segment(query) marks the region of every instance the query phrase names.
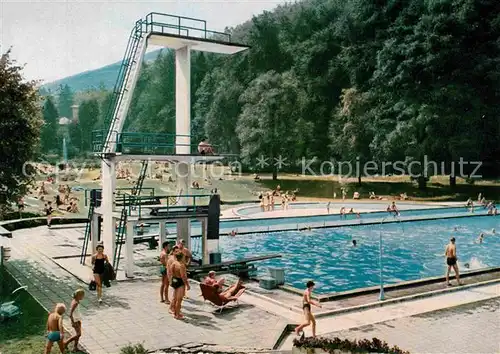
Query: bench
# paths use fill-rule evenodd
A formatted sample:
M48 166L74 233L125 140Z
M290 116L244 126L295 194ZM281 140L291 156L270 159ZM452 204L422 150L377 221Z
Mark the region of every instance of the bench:
M207 274L211 271L222 272L233 274L238 276L242 278L250 278L250 275L256 272L257 268L254 264L248 264L260 261L282 257L280 254L274 254L272 255L268 255L252 257L244 259L224 262L219 263L215 264L209 264L196 267L190 267L188 270L188 276L192 278L201 277Z

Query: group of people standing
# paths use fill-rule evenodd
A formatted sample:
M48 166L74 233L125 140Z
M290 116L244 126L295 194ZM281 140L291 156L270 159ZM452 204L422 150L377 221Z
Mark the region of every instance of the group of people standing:
M160 254L160 273L162 277L162 281L160 289L160 294L161 302L169 304L169 312L173 314L174 318L181 319L184 317L181 312L182 304L183 299L186 297L186 292L190 290L190 286L187 276L187 268L190 264L192 259L191 253L187 247L185 247L185 240L181 240L170 249L170 243L166 240L162 245L162 250ZM169 298L169 287L173 287L173 295L171 301Z

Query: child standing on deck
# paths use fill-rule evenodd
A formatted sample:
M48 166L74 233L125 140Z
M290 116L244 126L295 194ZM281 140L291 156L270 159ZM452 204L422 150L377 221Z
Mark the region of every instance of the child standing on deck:
M48 341L45 350L45 354L51 353L52 347L56 341L62 354L65 351L63 338L64 339L63 319L62 317L66 310L66 306L62 303L58 303L55 308L54 312L50 313L48 317L47 324L47 337Z
M85 292L83 289L79 289L74 292L69 315L72 325L75 330L75 335L69 338L63 347L67 348L70 343L74 341L74 347L73 352L78 352L78 345L82 332L82 318L79 307L80 301L85 297Z

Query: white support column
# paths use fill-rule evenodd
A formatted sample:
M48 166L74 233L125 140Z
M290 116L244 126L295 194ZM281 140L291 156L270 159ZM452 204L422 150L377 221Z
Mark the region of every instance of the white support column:
M99 214L98 214L94 212L91 218L90 223L91 231L90 250L87 250L87 253L93 254L96 252L96 248L98 243L98 236L100 231L99 228ZM87 259L89 264L90 264L91 260L90 258L85 258Z
M134 241L134 232L135 222L128 221L126 225L126 244L125 242L126 250L126 255L125 259L126 263L125 274L127 278L134 278L134 257L133 253Z
M191 109L191 92L190 88L191 78L191 63L190 50L189 46L187 46L176 50L175 56L176 68L176 154L190 154L190 147L191 141L190 137L191 131L190 117Z
M167 232L166 228L166 224L164 220L161 220L159 223L159 248L161 249L163 244L166 240L166 232Z
M103 160L101 168L102 174L102 203L101 208L103 220L103 225L102 240L105 250L105 252L108 256L110 262L113 263L116 233L115 235L115 221L113 217L114 205L114 197L116 177L115 170L115 162L112 158L108 160Z
M191 250L191 246L190 227L190 220L186 218L182 219L176 219L177 233L177 241L184 240L185 244L186 247L190 250Z
M200 220L201 222L201 230L202 236L201 240L202 244L201 246L202 258L202 265L210 264L209 263L209 253L207 245L207 220L208 219L204 218Z

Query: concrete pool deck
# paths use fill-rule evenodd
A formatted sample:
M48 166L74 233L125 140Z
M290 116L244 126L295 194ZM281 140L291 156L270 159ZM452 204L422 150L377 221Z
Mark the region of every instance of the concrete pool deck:
M82 304L84 334L81 342L91 354L118 353L120 347L141 342L150 350L168 348L189 343L204 343L235 347L255 347L257 342L261 350L271 350L281 343L281 349L289 351L293 336L283 337L289 327L302 321L302 312L300 306L300 296L286 292L266 292L250 283L248 292L242 296L240 306L228 309L219 314L209 305L203 303L197 284L193 283L185 307L186 321L175 321L168 313L166 306L158 302L159 277L140 276L133 280L116 282L110 289L104 289L104 304L98 306L94 292L87 292L87 297ZM57 301L69 304L72 292L79 287L85 287L91 275L90 268L79 265L79 257L82 233L66 226L49 228L43 227L14 231L12 239L0 239L1 244L12 248L12 258L5 264L8 271L23 285L28 285L28 291L47 309L51 309ZM439 284L387 292L387 298L399 298L418 293L432 296L392 303L377 304L377 294L350 297L330 303L323 303L324 311L352 309L348 312L320 315L318 319L319 334L324 334L397 319L413 315L485 300L500 296L500 284L485 281L499 279L499 273L492 272L488 277L483 275L473 279L476 284L470 287L448 289ZM371 303L376 304L362 308L357 306ZM464 278L465 283L473 283L472 279ZM440 287L442 292L431 292ZM157 271L157 263L152 267ZM78 274L79 279L72 274Z
M388 204L393 201L387 200L382 201L376 200L345 200L344 202L340 200L332 200L329 213L326 208L327 202L291 202L288 210L281 210L281 203L275 203L276 209L269 211L259 211L247 214L241 211L248 209L260 208L258 201L254 204L241 205L234 208L223 210L221 219L231 219L235 218L247 219L295 217L302 216L329 215L339 215L339 209L343 206L347 209L353 208L357 212L370 212L385 211ZM401 210L416 210L436 208L463 206L466 203L458 202L444 202L440 203L420 202L403 201L396 203ZM294 206L308 204L312 207L293 208Z

